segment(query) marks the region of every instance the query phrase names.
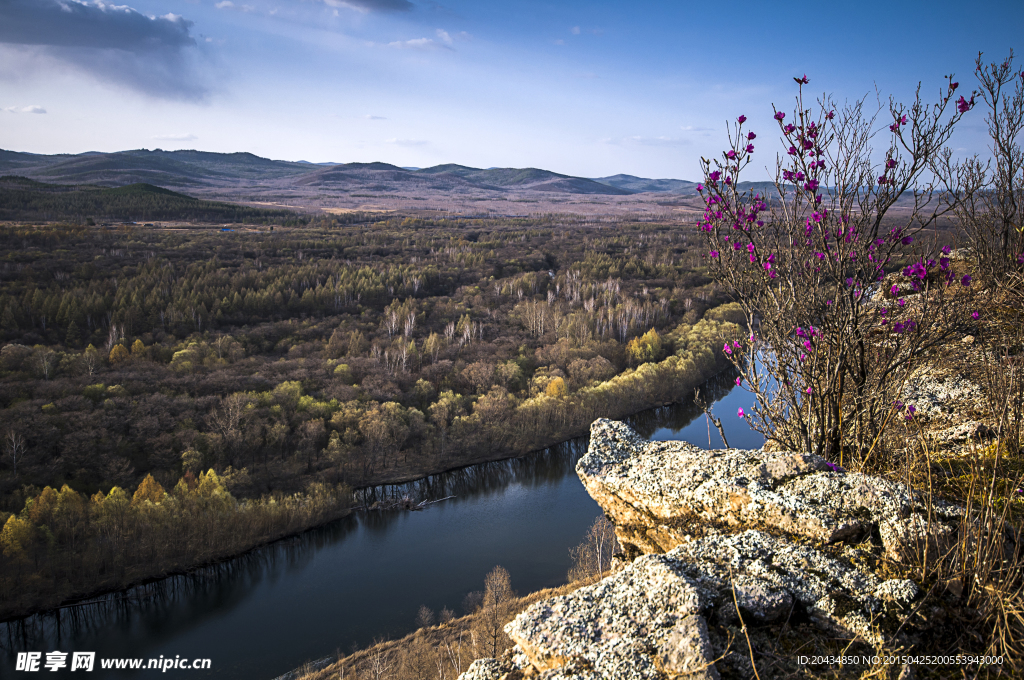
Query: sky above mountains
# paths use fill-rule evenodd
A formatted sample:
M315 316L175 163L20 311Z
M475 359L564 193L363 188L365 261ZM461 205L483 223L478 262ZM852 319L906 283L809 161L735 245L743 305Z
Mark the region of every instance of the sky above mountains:
M920 80L925 94L935 99L947 73L956 73L962 88L972 88L976 52L1001 61L1014 46L1024 67L1024 4L1017 0L962 2L839 2L808 5L755 2L476 2L460 0L131 0L125 5L69 0L0 0L0 148L39 153L70 153L145 148L245 151L276 159L322 162L378 161L423 167L452 162L478 167L540 167L571 175L594 177L625 173L646 177L699 178L699 157L718 153L726 142L726 122L744 113L759 136L760 157L746 179L763 179L778 147L771 105L791 110L796 88L793 77L808 74L810 93L830 92L840 100L892 95L907 101ZM983 113L977 109L967 117L953 144L960 154L985 152Z

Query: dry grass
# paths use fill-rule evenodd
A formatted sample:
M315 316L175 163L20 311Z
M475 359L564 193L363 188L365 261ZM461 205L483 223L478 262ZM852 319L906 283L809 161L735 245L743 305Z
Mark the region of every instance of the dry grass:
M438 625L421 628L400 639L380 642L344 657L321 669L305 671L301 668L293 680L418 680L422 678L455 679L476 659L490 657L490 650L485 648L479 632L483 627L483 613L479 611ZM557 588L545 589L514 599L511 603L508 621L537 601L570 593L578 588L596 582L596 577L573 582ZM503 649L511 645L506 638Z

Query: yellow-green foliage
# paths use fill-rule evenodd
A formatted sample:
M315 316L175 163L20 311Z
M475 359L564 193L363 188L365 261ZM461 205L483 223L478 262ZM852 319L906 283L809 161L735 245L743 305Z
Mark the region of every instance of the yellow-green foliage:
M731 302L719 306L707 311L704 316L704 320L730 322L742 326L746 324L746 319L741 305L737 302Z
M545 391L545 395L550 397L557 398L568 396L568 389L564 380L562 377L556 377L547 384Z
M97 492L89 500L66 485L59 492L47 486L38 496L28 499L21 513L6 518L0 537L0 616L24 599L60 601L69 594L101 586L115 587L146 577L228 556L344 514L352 499L347 487L314 483L303 493L265 496L256 500L237 501L225 487L223 479L211 469L195 478L188 472L169 493L149 474L132 493L115 485L108 493ZM27 580L29 563L33 577Z
M626 351L632 365L637 365L657 361L662 357L662 341L656 330L653 328L642 336L631 340L627 345Z

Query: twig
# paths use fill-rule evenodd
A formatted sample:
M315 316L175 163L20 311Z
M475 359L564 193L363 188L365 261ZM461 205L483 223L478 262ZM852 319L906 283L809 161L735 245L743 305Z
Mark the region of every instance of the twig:
M735 590L735 583L730 566L730 580L732 593L735 609L741 625L741 629L746 639L751 663L756 679L761 680L755 662L752 647L746 627L741 614Z

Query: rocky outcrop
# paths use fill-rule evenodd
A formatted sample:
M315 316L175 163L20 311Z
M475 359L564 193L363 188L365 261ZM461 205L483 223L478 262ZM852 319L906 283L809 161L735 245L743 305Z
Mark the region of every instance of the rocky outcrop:
M957 522L961 509L941 504L930 526L919 518L923 505L905 485L847 471L817 456L783 451L745 450L705 450L684 442L644 442L625 424L602 419L593 423L589 452L578 462L577 471L587 489L616 526L617 536L627 555L664 552L710 531L732 532L754 528L824 543L865 538L879 530L888 557L897 559L929 543L936 546L950 536L950 527Z
M915 552L943 550L955 539L963 509L940 504L925 515L922 499L902 484L847 471L816 456L783 451L745 450L704 450L682 442L646 442L624 424L600 419L592 425L589 451L576 466L583 483L614 523L623 553L618 560L618 571L598 583L530 606L504 628L516 646L501 660L480 660L463 676L464 680L535 677L551 680L567 678L650 680L665 678L715 679L728 670L749 677L757 648L768 644L733 645L737 631L755 636L784 630L813 630L826 637L860 642L872 648L907 635L906 620L921 592L912 580L885 577L878 564L897 565Z

